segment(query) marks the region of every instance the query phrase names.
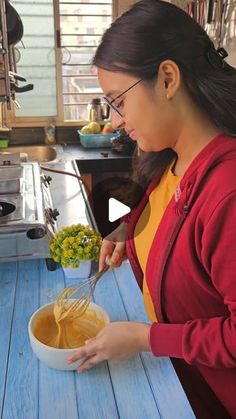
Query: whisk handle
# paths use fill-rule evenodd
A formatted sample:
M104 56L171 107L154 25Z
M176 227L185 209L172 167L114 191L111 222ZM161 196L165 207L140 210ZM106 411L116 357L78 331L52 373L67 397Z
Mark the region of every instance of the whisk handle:
M110 268L110 266L106 265L105 265L103 269L100 271L98 273L95 278L94 285L95 286L100 279L103 275L103 274L109 270Z

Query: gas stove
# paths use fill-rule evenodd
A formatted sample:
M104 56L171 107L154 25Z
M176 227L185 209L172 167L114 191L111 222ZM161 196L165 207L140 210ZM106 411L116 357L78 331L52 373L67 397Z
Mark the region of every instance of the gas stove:
M49 252L48 237L52 237L56 229L56 219L59 214L57 210L53 209L51 196L49 186L51 177L42 175L38 163L22 163L18 165L6 166L0 166L0 261L6 261L20 259L47 258Z

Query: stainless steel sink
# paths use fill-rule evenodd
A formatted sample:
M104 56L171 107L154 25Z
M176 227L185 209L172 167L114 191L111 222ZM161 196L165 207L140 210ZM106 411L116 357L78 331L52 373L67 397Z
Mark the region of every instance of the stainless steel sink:
M46 146L41 145L43 146L16 146L10 147L1 151L0 150L0 155L4 154L5 155L11 153L20 153L20 157L22 161L35 162L47 162L55 160L57 156L57 150L50 146Z

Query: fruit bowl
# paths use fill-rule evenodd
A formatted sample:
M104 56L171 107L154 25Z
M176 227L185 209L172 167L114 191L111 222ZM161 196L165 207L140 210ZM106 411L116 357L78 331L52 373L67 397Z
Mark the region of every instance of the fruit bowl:
M78 133L80 138L80 141L83 147L88 148L110 148L111 146L111 138L115 138L119 136L120 132L119 131L115 131L111 133L107 134L101 134L103 133L95 134L82 134L80 130L77 130Z

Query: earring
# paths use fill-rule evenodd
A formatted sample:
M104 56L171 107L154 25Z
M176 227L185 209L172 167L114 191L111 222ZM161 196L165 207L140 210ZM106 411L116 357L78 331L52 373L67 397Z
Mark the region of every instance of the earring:
M172 96L171 98L168 92L166 95L166 99L169 100L173 99L172 98Z

